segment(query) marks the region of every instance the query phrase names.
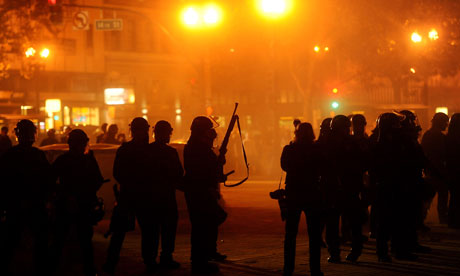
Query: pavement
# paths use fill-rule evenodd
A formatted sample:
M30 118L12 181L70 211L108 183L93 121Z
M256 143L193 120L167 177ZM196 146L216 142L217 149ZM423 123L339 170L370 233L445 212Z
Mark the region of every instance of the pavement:
M277 202L269 198L268 193L278 187L276 181L250 181L237 188L224 188L222 191L229 217L227 221L220 227L218 247L219 252L228 255L228 259L220 264L221 272L215 275L282 275L283 256L284 225L281 220ZM356 265L345 261L339 264L327 264L327 249L322 249L321 266L324 275L460 275L460 230L454 230L435 223L434 207L428 216L427 225L432 228L430 232L420 234L420 244L432 247L432 252L428 254L420 254L418 260L411 262L394 260L393 263L379 263L375 254L375 240L371 239L365 244L363 254ZM190 262L190 228L187 212L179 202L180 209L178 230L174 258L181 263L181 268L173 271L159 271L154 275L191 275ZM146 275L140 252L140 232L136 230L128 234L122 250L119 264L115 275L131 276ZM308 245L305 218L302 216L297 242L297 250L295 275L309 275L308 256ZM70 239L68 245L63 254L64 261L59 271L59 275L82 275L80 261L81 255L74 239ZM102 236L108 228L109 220L104 220L95 228L94 242L96 265L102 267L109 241ZM344 245L341 256L343 260L350 250L350 245ZM367 229L363 229L363 234L367 233Z

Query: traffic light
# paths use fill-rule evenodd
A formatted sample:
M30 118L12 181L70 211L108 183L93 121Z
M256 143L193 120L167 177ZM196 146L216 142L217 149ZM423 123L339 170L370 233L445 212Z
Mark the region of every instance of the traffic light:
M62 0L48 0L48 3L50 14L49 18L52 23L55 24L61 24L63 21L63 15Z
M335 110L339 109L340 105L339 98L340 100L339 92L339 88L336 86L331 87L333 88L329 88L330 90L329 94L330 102L330 107L334 110Z
M340 106L339 102L335 101L334 100L331 104L331 107L334 109L338 109Z

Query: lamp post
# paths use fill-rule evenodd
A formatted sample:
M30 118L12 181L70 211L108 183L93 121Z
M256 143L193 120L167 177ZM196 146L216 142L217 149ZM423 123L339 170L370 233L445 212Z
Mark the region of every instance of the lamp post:
M199 32L206 32L219 26L223 20L223 11L217 4L211 3L199 5L191 5L186 7L182 10L181 17L182 24L188 29ZM207 42L205 46L205 51L202 56L202 76L204 91L206 108L211 106L212 89L211 66L209 49L209 45Z

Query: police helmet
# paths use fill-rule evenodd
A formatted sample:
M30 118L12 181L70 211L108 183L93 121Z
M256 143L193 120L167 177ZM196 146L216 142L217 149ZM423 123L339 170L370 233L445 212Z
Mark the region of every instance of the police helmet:
M191 128L190 128L192 132L196 132L201 133L213 128L213 122L208 117L204 116L198 116L192 121Z

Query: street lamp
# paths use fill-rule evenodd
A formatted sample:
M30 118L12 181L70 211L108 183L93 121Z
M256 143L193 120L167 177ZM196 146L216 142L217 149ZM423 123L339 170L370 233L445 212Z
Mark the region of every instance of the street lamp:
M26 49L24 53L26 57L26 58L30 58L35 56L36 52L37 52L35 48L31 47L30 47ZM47 48L43 48L40 52L39 54L41 58L48 58L50 54L50 50Z
M420 43L422 40L422 36L418 33L417 32L413 32L411 36L411 40L415 43Z
M47 48L45 48L40 52L40 56L43 58L48 58L50 53L50 50Z
M260 12L260 13L269 18L274 19L280 18L286 15L292 8L292 0L257 0L257 7Z
M33 47L29 47L27 50L26 48L25 55L27 58L32 57L35 55L36 51Z
M429 33L428 34L429 39L431 40L435 40L439 39L439 37L438 33L436 29L431 29Z
M218 5L214 4L205 4L207 5L197 6L199 5L190 6L184 9L181 16L183 24L190 28L195 28L212 27L218 25L222 20L222 10Z
M198 25L200 19L200 15L197 9L197 8L192 6L185 9L182 15L182 20L185 25L189 27L194 27Z

